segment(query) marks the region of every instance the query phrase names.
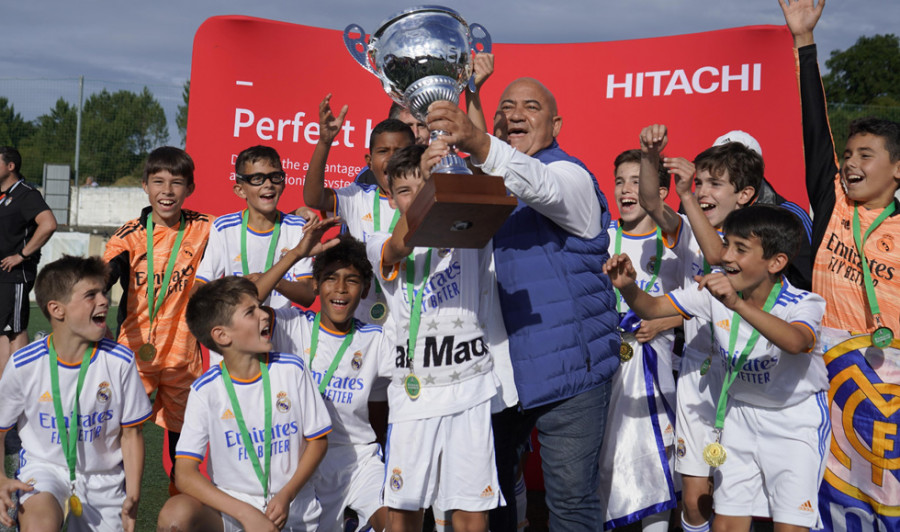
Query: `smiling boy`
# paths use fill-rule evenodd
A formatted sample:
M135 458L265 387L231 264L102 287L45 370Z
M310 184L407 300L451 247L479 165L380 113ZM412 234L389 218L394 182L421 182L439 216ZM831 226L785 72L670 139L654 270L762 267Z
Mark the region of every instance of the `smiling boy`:
M824 90L819 71L813 31L824 9L824 1L797 0L780 2L787 25L793 36L798 62L803 125L807 191L815 215L813 229L813 248L817 249L813 270L813 289L827 300L827 311L823 321L826 349L853 335L873 333L880 328L894 338L900 338L900 259L897 248L900 243L900 205L894 196L900 184L900 123L869 117L851 122L842 162L839 167L829 126Z
M182 493L167 500L158 518L158 530L226 531L239 530L274 532L278 530L303 531L315 530L321 510L310 480L327 449L326 435L332 430L329 417L304 362L296 355L272 351L269 313L259 306L256 286L248 278L229 276L201 286L191 298L186 311L186 319L191 330L207 348L222 353L223 362L211 368L192 385L185 417L185 429L178 443L175 466L177 487ZM198 470L208 452L209 479Z
M151 414L151 406L138 376L132 351L104 337L109 300L103 294L109 268L99 259L66 256L44 267L37 277L35 291L39 306L50 322L52 334L14 353L0 381L0 431L4 432L17 424L22 441L17 479L8 479L0 462L0 524L11 527L15 525L7 513L11 495L19 489L18 525L24 530L60 530L67 521L69 530L134 531L144 462L144 446L141 425Z
M727 367L714 418L718 438L704 447L704 461L716 468L714 501L717 515L712 528L719 532L749 530L751 516L771 516L780 530L802 530L819 524L817 497L830 438L830 423L827 406L827 375L822 357L810 354L816 342L816 333L826 305L820 296L794 288L782 274L804 238L804 229L792 212L771 206L753 206L730 213L724 223L723 271L695 277L696 283L656 298L641 291L634 282L635 272L628 255L614 255L603 268L634 311L643 319L677 315L710 323L719 360Z
M305 221L302 217L280 212L276 207L285 187L285 176L279 155L275 149L267 146L253 146L242 151L236 159L234 193L246 201L247 209L217 218L210 233L207 249L197 272L197 280L204 283L228 275L257 276L271 267L302 238ZM311 261L306 259L301 261L285 275L265 302L268 307L279 308L290 306L292 302L308 307L314 302L311 274Z
M210 216L181 208L183 203L194 190L194 162L184 150L169 146L157 148L149 154L142 178L142 185L150 204L143 209L139 218L129 221L116 231L107 243L103 258L111 267L109 286L119 281L124 289L118 312L118 341L136 353L139 372L147 394L157 391L154 403L154 422L168 431L170 457L174 457L174 450L183 422L184 410L191 384L202 372L201 348L184 321L184 312L207 241L212 224Z
M384 472L381 449L369 419L369 403L373 392L382 397L388 380L379 377L379 363L383 358L392 356L393 351L380 326L366 324L354 318L355 311L371 285L373 273L364 244L344 233L335 246L315 257L313 276L321 307L320 313L291 308L273 310L272 318L272 340L276 349L300 354L310 371L332 419L334 429L330 435L328 452L319 467L315 478L316 492L324 510L319 523L327 530L342 530L345 507L354 509L361 523L367 522L376 530L384 530L386 517L380 501ZM280 269L288 267L286 262L278 265L257 281L261 295L269 290Z

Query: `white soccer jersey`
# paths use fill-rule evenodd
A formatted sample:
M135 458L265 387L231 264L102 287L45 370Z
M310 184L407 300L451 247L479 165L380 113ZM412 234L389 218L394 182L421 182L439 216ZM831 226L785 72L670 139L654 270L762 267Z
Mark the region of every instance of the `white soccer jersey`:
M460 412L494 397L499 383L492 373L493 361L489 344L505 340L505 330L494 326L490 315L492 286L497 281L490 266L492 258L492 244L480 250L466 249L433 249L430 271L424 272L426 256L431 248L415 248L414 294L418 292L424 276L428 277L422 300L421 322L411 367L421 383L421 394L415 401L409 398L403 384L410 371L407 348L411 310L411 304L407 295L406 260L400 262L388 278L381 276L382 248L391 235L387 233L379 233L368 238L367 245L369 259L382 282L389 307L396 323L396 345L393 354L382 359L381 374L391 378L388 394L391 422L438 417Z
M730 395L746 403L761 407L774 408L794 405L817 392L828 389L828 381L824 361L821 357L803 353L799 354L786 353L771 343L767 338L761 336L729 390ZM729 338L733 323L734 312L726 307L706 290L697 291L697 284L693 283L668 295L670 300L685 318L697 317L701 322L714 324L716 348L728 367L735 364L739 358L728 353ZM789 323L804 325L815 336L825 310L825 302L819 295L801 290L790 285L786 278L782 277L783 284L770 313ZM754 328L742 319L739 325L735 351L744 350Z
M205 253L198 268L196 278L204 283L230 275L242 276L241 243L242 211L218 217L210 233ZM259 273L264 271L273 231L258 231L248 226L247 242L248 266L249 273ZM286 252L295 247L303 237L304 218L289 214L281 214L282 222L273 264L278 262ZM293 282L305 277L311 277L312 261L309 257L299 261L285 274L284 279ZM292 302L274 289L264 304L276 308L290 307Z
M617 253L626 253L631 259L637 274L636 281L639 287L650 295L655 297L663 295L683 286L686 272L690 267L688 261L694 254L690 247L691 238L679 238L676 234L670 243L662 236L662 263L659 269L659 273L652 286L648 290L647 285L651 280L656 262L657 243L656 230L644 234L632 234L622 231L620 250L612 249ZM674 331L670 330L659 335L651 342L656 350L661 353L671 353L674 341ZM608 228L609 240L615 246L618 222L613 220ZM620 293L616 310L622 315L630 309Z
M176 451L176 458L186 458L202 461L209 444L208 473L216 486L259 497L264 494L249 457L224 384L220 366L213 366L192 384L185 414L185 421ZM301 358L295 355L273 352L267 355L272 397L268 398L272 403L271 467L269 481L269 496L281 490L294 474L307 441L322 437L331 431L331 423L327 411ZM264 431L263 381L260 375L251 381L233 380L236 395L255 449L259 457L263 457Z
M329 446L347 444L365 445L377 441L369 420L368 402L373 389L383 397L387 379L378 377L378 360L393 353L393 347L386 339L380 326L366 324L355 319L353 339L342 357L323 394L332 422L333 430L329 437ZM310 352L312 328L316 313L295 308L277 309L272 325L272 341L276 350L299 353L306 362L317 390L346 336L320 326L317 352L312 364L308 364Z
M137 371L133 353L127 348L111 340L101 339L94 347L79 399L79 417L76 423L70 421L81 362L71 365L58 361L59 383L64 416L69 427L77 426L77 473L100 473L120 470L122 466L121 443L121 427L138 426L150 417L152 408ZM0 430L7 431L17 424L23 451L20 457L20 467L29 462L52 464L68 468L60 441L52 394L48 346L51 336L34 342L14 353L7 364L0 380Z
M333 190L335 195L335 214L341 217L347 228L347 232L359 241L366 242L371 235L378 232L390 232L390 226L396 211L391 206L387 197L379 193L379 186L352 183L348 186ZM359 319L366 322L372 321L369 314L371 307L378 298L375 285L377 276L366 297L362 299L355 315ZM376 196L379 202L379 227L374 227L374 214L373 209ZM388 319L392 318L389 313Z

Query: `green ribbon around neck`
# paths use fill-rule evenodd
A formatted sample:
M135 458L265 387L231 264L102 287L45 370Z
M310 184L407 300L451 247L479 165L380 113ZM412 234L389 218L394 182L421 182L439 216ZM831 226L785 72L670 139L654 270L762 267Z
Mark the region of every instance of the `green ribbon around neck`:
M147 225L146 229L147 237L147 291L148 307L151 327L160 308L167 292L179 250L183 239L186 222L183 214L181 215L179 227L175 242L173 248L170 253L166 269L159 294L155 294L154 251L153 239L154 225L152 212L147 218Z
M727 393L756 344L760 336L759 331L754 327L746 345L735 362L736 353L735 349L741 320L740 315L735 311L732 316L728 352L730 366L723 382L723 386L718 399L716 412L715 429L723 430L727 401ZM769 313L773 307L782 289L782 283L778 282L771 289L762 309L764 313Z
M271 463L272 417L272 402L270 380L267 364L261 359L259 363L263 385L264 407L264 465L261 466L255 445L251 438L238 400L236 396L233 383L224 361L221 364L224 385L228 395L236 421L241 432L241 438L256 475L263 489L264 499L268 501L268 491Z
M645 286L643 290L649 293L657 278L661 268L663 249L663 244L661 231L658 226L655 231L656 255L656 259L654 262L652 276L650 280ZM617 227L614 248L614 254L620 254L623 230L621 220L617 223ZM619 290L614 287L616 299L616 308L618 313L621 313L621 296Z
M278 212L272 233L264 269L263 272L268 271L273 265L281 229L282 214ZM247 209L242 212L241 237L241 255L242 275L246 276L250 273L248 263L247 243L248 223L249 214Z
M895 211L895 202L892 202L871 224L864 234L861 234L861 229L858 209L858 205L854 205L854 214L852 224L854 240L861 262L861 266L867 298L871 314L876 321L876 326L881 326L880 321L880 307L878 303L873 280L864 251L864 246L865 242L871 233L889 216Z
M407 355L411 369L415 351L416 343L421 320L422 306L422 302L425 286L429 278L433 249L429 248L427 251L422 280L418 290L414 296L415 261L414 254L410 254L406 260L406 282L407 296L411 304L408 349Z
M355 330L355 325L351 318L350 330L346 335L326 373L324 375L318 387L320 393L324 394L328 383L336 370L342 358L352 342ZM312 365L316 355L318 346L318 341L320 329L321 313L317 313L314 320L311 338L311 342L309 364L310 369L312 369Z
M62 399L59 381L58 355L53 344L53 339L51 334L47 341L50 365L51 389L57 428L70 476L70 481L74 483L76 476L77 448L79 421L79 400L85 379L96 344L92 343L88 345L83 355L78 377L72 411L68 427L65 419L62 404Z

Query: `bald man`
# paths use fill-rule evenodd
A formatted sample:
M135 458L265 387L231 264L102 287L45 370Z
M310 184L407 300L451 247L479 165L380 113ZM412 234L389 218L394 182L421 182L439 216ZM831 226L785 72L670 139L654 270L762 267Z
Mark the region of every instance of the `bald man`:
M494 122L494 136L480 130L457 106L441 101L430 106L427 124L429 129L449 132L442 140L471 154L472 161L487 174L502 176L508 189L520 202L493 240L502 312L509 336L509 350L522 409L508 409L495 416L494 425L501 487L508 506L491 513L491 531L516 530L514 489L515 448L525 440L533 427L538 429L551 531L601 530L605 515L597 494L599 453L605 425L611 378L618 366L619 341L613 291L608 279L600 270L607 258L609 213L606 200L592 175L582 162L564 152L556 141L563 124L554 95L538 80L524 77L511 83L502 94Z

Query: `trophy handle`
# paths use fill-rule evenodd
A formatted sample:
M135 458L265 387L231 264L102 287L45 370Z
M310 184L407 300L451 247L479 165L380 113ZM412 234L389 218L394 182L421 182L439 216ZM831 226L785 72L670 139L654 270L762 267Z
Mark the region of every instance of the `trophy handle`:
M371 73L377 75L373 68L369 63L367 53L367 44L365 40L366 33L360 25L356 24L350 24L345 28L343 37L345 45L351 55L360 65ZM350 37L350 33L359 33L359 37L354 39ZM362 50L358 49L360 45Z
M471 38L471 52L476 53L482 52L485 53L490 53L492 46L492 39L485 27L477 23L471 23L469 27ZM474 81L474 72L468 82L468 87L469 91L474 93L476 89ZM482 47L480 51L477 47L480 43ZM347 40L346 31L345 33L345 41Z

